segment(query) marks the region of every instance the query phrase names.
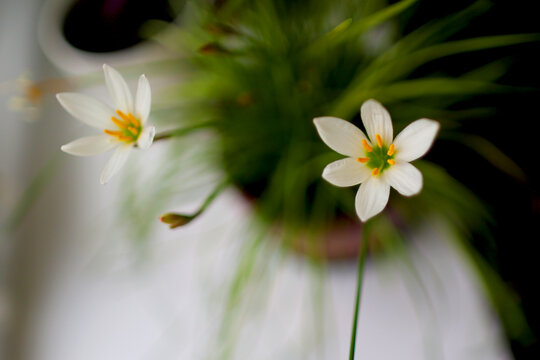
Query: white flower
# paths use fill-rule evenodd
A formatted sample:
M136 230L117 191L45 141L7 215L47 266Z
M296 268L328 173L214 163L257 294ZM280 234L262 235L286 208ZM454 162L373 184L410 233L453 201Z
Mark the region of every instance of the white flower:
M45 85L33 81L28 73L24 73L14 80L8 81L0 84L0 94L6 92L12 94L7 103L8 107L11 111L23 113L25 115L23 119L31 123L37 120L41 112L41 106L46 90L41 86Z
M361 106L361 117L368 134L369 138L359 129L349 122L335 117L319 117L314 119L314 123L322 140L332 149L339 153L348 157L331 163L325 167L322 175L324 179L336 186L345 187L361 184L356 196L355 203L356 212L361 221L366 221L381 212L387 204L391 186L404 196L411 196L419 193L423 185L423 178L421 172L415 167L409 163L425 154L431 146L440 127L437 121L426 119L420 119L410 124L394 139L392 121L389 113L380 103L374 100L368 100Z
M151 88L144 74L139 77L137 92L134 102L131 92L122 76L113 68L105 64L103 68L107 87L115 106L115 110L107 105L99 101L85 95L74 93L57 93L57 99L68 113L88 125L102 130L104 134L80 138L61 147L62 151L77 156L86 156L100 154L113 148L117 148L101 173L100 182L104 185L125 163L131 150L136 145L142 149L148 148L152 143L155 133L155 127L146 125L151 105Z

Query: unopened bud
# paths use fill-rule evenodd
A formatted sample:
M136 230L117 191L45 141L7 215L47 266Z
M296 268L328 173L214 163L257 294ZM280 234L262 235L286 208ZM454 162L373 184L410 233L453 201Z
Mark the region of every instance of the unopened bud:
M229 52L219 44L217 43L208 43L199 48L198 52L204 55L219 55L228 54Z
M204 29L210 34L215 36L230 35L238 33L231 27L227 25L223 24L216 23L212 23L207 25Z
M173 229L187 224L193 220L195 216L173 213L169 213L165 214L160 217L160 221L166 224L168 224L171 229Z

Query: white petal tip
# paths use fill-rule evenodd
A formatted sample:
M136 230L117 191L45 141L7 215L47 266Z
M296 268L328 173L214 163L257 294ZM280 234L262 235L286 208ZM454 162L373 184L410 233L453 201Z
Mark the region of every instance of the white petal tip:
M374 214L369 215L369 216L357 214L361 222L365 223L366 222L377 215L381 212L382 212L382 210Z
M360 111L362 114L362 109L364 109L364 111L370 107L381 108L385 109L383 105L378 101L374 99L369 99L365 101L361 104Z
M68 98L70 93L66 92L61 92L63 93L58 93L56 94L56 98L63 107L64 105L64 103L67 98Z
M381 212L382 212L382 210L374 214L368 214L370 215L364 214L357 214L361 222L365 223L366 222L377 215Z
M383 106L382 105L379 101L378 101L374 99L371 99L373 98L367 100L361 105L364 106L371 104L375 104Z
M430 126L437 131L440 129L440 124L438 121L426 118L422 118L417 121L423 121L425 124Z
M138 142L137 140L137 145L140 149L144 150L149 148L153 142L153 141L155 134L155 127L151 126L145 128L139 137Z
M314 118L313 121L314 125L318 130L321 125L322 120L323 121L321 117L316 117L318 118Z
M361 185L355 199L355 204L356 212L361 221L365 222L382 212L386 206L388 202L390 187L386 182L374 179L371 179Z

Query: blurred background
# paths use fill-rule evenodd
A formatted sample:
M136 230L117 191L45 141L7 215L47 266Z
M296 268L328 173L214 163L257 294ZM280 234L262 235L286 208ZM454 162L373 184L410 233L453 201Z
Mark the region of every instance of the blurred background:
M395 223L378 222L380 233L370 245L357 342L358 359L536 359L540 358L536 247L538 214L537 105L539 95L540 26L533 1L337 1L332 5L317 1L208 1L204 2L112 0L0 0L0 357L11 360L114 359L334 359L347 357L353 310L359 229L350 224L354 190L333 189L318 180L297 191L291 183L270 181L281 172L278 159L320 157L323 165L334 155L327 155L310 122L314 116L336 115L360 124L357 110L364 99L375 97L387 105L398 127L424 116L439 120L444 128L421 168L426 179L425 192L418 200L392 198L388 213ZM123 172L106 186L99 185L99 174L109 155L77 159L60 152L60 145L93 132L61 109L53 94L64 91L82 92L109 103L101 71L103 62L114 66L125 76L133 92L138 75L146 73L153 90L152 122L159 131L207 124L219 115L231 121L176 139L156 142L147 152L135 152ZM225 177L233 182L195 221L172 231L159 222L159 216L170 211L192 213ZM245 124L264 149L244 152ZM346 221L336 231L317 226L335 218ZM311 228L325 240L310 251ZM388 82L388 87L369 88L356 78L365 82ZM321 206L319 217L295 216ZM290 87L282 68L294 73ZM301 139L299 147L289 148L289 139ZM317 162L312 169L318 178L323 167ZM256 136L271 138L275 146L264 143ZM287 195L291 187L303 200ZM243 164L241 172L231 158Z

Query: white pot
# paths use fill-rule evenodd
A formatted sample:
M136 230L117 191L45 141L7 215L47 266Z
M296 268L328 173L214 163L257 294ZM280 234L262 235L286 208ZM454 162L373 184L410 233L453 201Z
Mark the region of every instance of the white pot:
M112 52L98 53L93 53L81 50L76 48L67 41L63 33L63 24L66 14L75 0L46 0L41 9L38 26L38 39L41 49L49 60L61 71L67 75L78 75L95 71L101 68L102 64L106 63L118 67L148 62L162 59L166 57L167 53L158 45L149 41L144 41L128 48Z

